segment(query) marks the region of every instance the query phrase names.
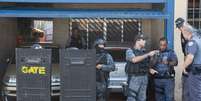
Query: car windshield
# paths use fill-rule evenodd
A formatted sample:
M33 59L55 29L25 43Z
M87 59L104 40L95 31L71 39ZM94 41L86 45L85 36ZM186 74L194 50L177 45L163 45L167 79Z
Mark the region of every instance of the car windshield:
M109 48L107 49L106 47L107 52L109 52L113 58L114 61L117 62L125 62L126 60L125 59L126 57L125 56L126 48Z

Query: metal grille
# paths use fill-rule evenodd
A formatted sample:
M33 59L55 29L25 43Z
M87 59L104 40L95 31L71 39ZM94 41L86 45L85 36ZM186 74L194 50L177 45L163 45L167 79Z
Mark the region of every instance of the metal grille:
M94 41L98 38L102 38L106 40L108 42L122 42L120 43L128 42L132 42L135 36L136 35L140 33L141 33L141 24L140 20L136 19L118 19L100 18L79 18L75 19L71 19L70 24L70 29L71 35L73 34L72 31L74 28L77 28L82 37L86 40L87 46L88 49L92 48Z
M201 14L201 4L200 0L188 0L188 22L196 28L199 29L201 29L201 18L200 20Z
M30 49L25 49L19 48L17 49L16 50L16 57L17 75L17 101L50 101L51 97L50 98L51 92L50 88L51 84L51 50L49 49L42 49L38 50Z

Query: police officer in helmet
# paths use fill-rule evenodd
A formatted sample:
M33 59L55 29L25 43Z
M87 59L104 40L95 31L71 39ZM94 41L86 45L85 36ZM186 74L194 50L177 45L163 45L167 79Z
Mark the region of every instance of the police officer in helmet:
M181 66L182 69L184 73L188 73L186 71L187 68L190 68L190 70L188 74L189 93L189 97L190 101L200 101L201 97L201 36L200 32L192 27L191 25L184 21L185 20L181 18L177 18L175 22L176 23L176 27L180 30L185 40L187 40L187 44L185 46L185 50L186 56L184 62Z
M159 52L155 57L154 55L153 62L154 60L153 66L150 70L150 73L154 76L155 90L155 100L158 101L174 101L174 89L175 83L174 79L175 75L174 66L176 66L178 64L178 60L176 55L174 51L172 49L168 49L167 46L168 43L167 42L166 38L161 38L159 42L160 43L160 47Z
M115 70L115 64L114 64L112 56L104 49L105 45L105 41L102 39L98 39L95 41L96 57L96 100L99 101L106 101L108 96L108 89L107 89L109 82L109 74L110 72Z
M70 47L75 47L79 49L86 49L86 43L84 38L83 35L81 35L79 28L73 28L72 31L71 39L70 43Z
M155 53L156 55L156 51L152 51L147 53L145 53L144 49L146 41L144 36L142 34L138 34L140 35L137 35L134 41L134 45L132 49L128 49L126 52L126 57L127 63L125 69L125 71L128 76L128 82L127 80L128 86L128 94L127 101L146 101L146 95L148 80L149 61L149 57L154 55Z

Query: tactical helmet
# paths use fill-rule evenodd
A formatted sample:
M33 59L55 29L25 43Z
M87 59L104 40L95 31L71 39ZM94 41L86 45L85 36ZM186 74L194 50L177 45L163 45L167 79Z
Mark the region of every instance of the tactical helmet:
M183 18L177 18L175 21L176 27L178 28L182 27L185 21Z
M94 46L103 45L105 45L106 41L105 43L105 40L104 40L100 38L101 39L97 39L94 44Z
M31 47L31 48L36 49L42 49L42 46L39 44L33 44Z

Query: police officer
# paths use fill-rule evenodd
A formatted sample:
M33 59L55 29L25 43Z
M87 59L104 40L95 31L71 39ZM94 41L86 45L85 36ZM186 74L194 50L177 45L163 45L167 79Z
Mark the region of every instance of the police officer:
M43 31L39 29L33 28L32 31L33 41L34 43L31 47L31 48L36 49L41 49L42 47L39 43L42 41L40 40L43 36L44 38L44 32Z
M7 68L9 63L10 63L10 62L9 58L5 58L3 55L0 59L0 101L4 101L3 98L3 79ZM0 53L0 55L1 55L1 54Z
M104 48L105 44L105 41L102 39L98 39L95 41L96 57L96 100L99 101L106 101L107 99L108 93L108 89L107 89L109 82L109 74L110 72L115 70L115 64L114 64L112 56L107 52L106 51Z
M188 80L189 82L188 77L188 73L190 70L190 68L186 68L186 73L182 73L182 101L190 101L189 96L189 85L188 82L189 84ZM187 39L186 41L183 35L184 34L181 34L181 41L182 51L184 55L184 57L186 57L185 48L185 47L187 43ZM178 28L182 26L185 21L183 20L185 19L179 18L174 22L176 23L176 27Z
M71 39L70 43L70 47L75 47L81 49L85 49L86 47L86 43L83 37L80 33L79 28L73 28L72 31Z
M200 101L201 97L201 37L200 32L192 27L192 26L185 22L184 22L182 18L177 18L175 22L177 27L182 33L182 34L187 42L186 47L185 45L185 50L186 56L184 62L181 67L182 67L184 73L187 73L186 70L188 68L190 68L189 75L188 73L189 78L188 77L189 91L189 97L190 101Z
M155 90L155 100L158 101L174 101L174 90L175 82L174 78L175 76L174 65L175 67L178 63L178 60L176 55L174 51L172 49L168 49L167 46L167 40L165 38L161 38L160 41L160 45L159 54L157 54L155 58L154 57L155 62L150 70L150 73L154 76Z
M128 49L126 52L126 57L127 63L125 69L126 74L127 72L128 78L128 82L127 80L128 86L128 94L127 101L146 101L146 93L148 81L148 77L149 63L149 56L154 56L152 55L156 54L156 51L152 51L148 53L145 53L144 49L146 41L143 35L142 34L138 34L140 35L137 35L134 41L134 47L132 49Z

